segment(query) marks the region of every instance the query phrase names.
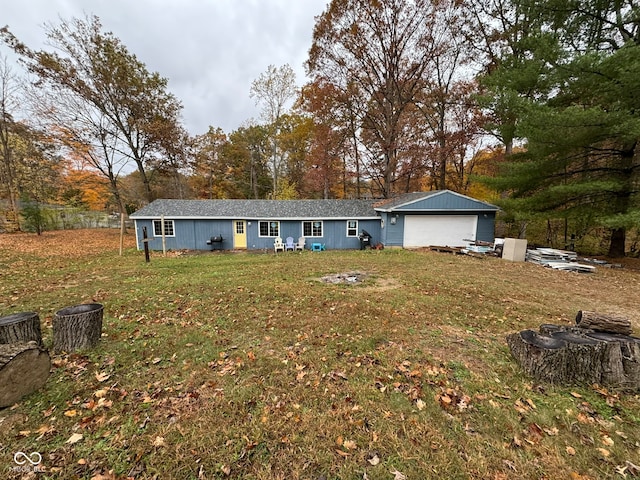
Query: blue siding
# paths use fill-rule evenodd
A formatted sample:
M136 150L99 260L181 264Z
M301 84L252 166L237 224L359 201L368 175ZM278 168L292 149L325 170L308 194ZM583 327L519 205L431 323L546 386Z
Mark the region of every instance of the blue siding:
M476 236L476 240L490 242L494 242L495 238L495 220L496 212L484 212L486 213L479 214L478 218Z
M182 219L173 221L175 237L165 237L166 250L212 250L211 246L206 243L212 236L222 236L224 240L222 244L222 249L233 249L234 220L195 220ZM323 243L327 249L360 249L359 237L347 237L347 220L323 220L323 237L308 237L305 242L308 250L312 243ZM247 242L247 248L251 250L273 249L274 237L259 237L259 221L252 220L246 224ZM142 231L143 227L147 227L148 245L150 250L162 250L162 237L154 237L153 232L153 224L151 220L135 220L138 242L138 249L144 249ZM301 220L281 220L280 225L280 236L283 240L289 236L293 237L295 242L302 236L303 225ZM358 234L364 229L372 236L372 244L382 242L380 224L380 220L358 220ZM166 221L173 220L167 217Z
M388 247L403 247L404 218L404 214L383 214L384 221L383 238L384 236L383 244ZM392 225L392 218L396 216L396 223Z

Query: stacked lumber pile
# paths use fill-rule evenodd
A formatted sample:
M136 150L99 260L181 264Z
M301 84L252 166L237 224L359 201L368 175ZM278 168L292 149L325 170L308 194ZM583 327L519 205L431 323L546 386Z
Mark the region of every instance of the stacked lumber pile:
M604 386L634 391L640 391L640 338L632 336L631 322L628 318L620 316L587 311L579 311L576 317L576 326L541 325L539 331L527 330L508 335L506 340L513 356L525 372L537 380L557 384L571 385L575 384L588 385L598 384Z
M535 249L528 249L526 255L526 261L536 263L552 269L578 272L583 273L591 273L595 272L595 266L577 262L577 255L575 252L549 248L537 248Z

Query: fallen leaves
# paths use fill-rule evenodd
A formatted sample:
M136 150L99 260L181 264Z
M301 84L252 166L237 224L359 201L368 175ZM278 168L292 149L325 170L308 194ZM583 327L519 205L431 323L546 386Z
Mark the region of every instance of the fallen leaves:
M450 387L448 388L441 388L440 393L436 394L436 399L441 406L446 409L461 412L467 409L471 401L471 397L456 390Z
M104 382L109 379L111 375L103 372L96 372L95 375L96 380L99 382Z
M213 361L209 362L208 365L210 368L217 371L218 376L222 377L228 375L236 375L238 370L244 366L244 360L240 357L232 358L225 352L219 352L220 359Z
M153 442L152 443L153 446L157 448L162 447L166 447L166 445L164 437L160 436L156 436Z
M393 480L405 480L408 478L404 474L395 469L389 472L393 475L394 475Z
M78 433L75 433L71 435L71 437L64 443L68 444L72 444L71 445L76 443L83 439L83 435Z

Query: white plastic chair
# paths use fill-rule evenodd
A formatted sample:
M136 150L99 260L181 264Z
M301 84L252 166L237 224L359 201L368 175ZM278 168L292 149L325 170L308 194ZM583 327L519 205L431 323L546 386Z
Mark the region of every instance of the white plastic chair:
M274 241L274 248L276 254L279 251L284 251L285 248L281 237L276 237Z

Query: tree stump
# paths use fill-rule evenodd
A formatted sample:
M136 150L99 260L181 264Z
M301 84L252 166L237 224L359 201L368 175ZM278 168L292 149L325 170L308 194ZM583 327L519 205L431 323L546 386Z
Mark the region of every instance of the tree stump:
M0 344L7 344L34 341L40 346L43 346L40 321L38 314L34 312L23 312L13 314L0 318Z
M54 352L72 352L79 349L91 348L96 346L100 339L102 330L103 308L101 304L94 303L90 304L83 304L65 308L56 312L52 321L53 333L53 348Z
M561 339L567 342L564 361L566 365L566 370L567 376L563 383L590 385L594 383L601 383L603 371L603 363L606 356L606 345L594 338L588 338L570 331L558 331L551 334L553 338Z
M34 341L26 343L0 344L0 409L12 405L25 396L41 388L48 378L51 366L49 354Z
M514 357L525 371L535 379L552 383L560 383L566 381L567 375L567 370L565 353L567 344L564 340L547 336L541 335L531 330L526 330L518 333L508 335L506 340Z
M627 389L640 389L640 339L632 336L602 332L592 332L586 334L588 338L593 338L603 343L606 347L607 352L604 358L602 383L606 385L615 385Z
M590 329L598 331L618 333L625 335L631 335L632 329L630 320L622 316L604 314L588 311L578 311L576 318L576 324L580 327L586 329Z
M604 386L629 390L640 390L640 338L614 333L598 332L575 327L563 327L544 324L540 326L542 334L529 330L507 336L507 342L513 355L525 372L537 380L557 384L572 384L591 385L596 383Z

